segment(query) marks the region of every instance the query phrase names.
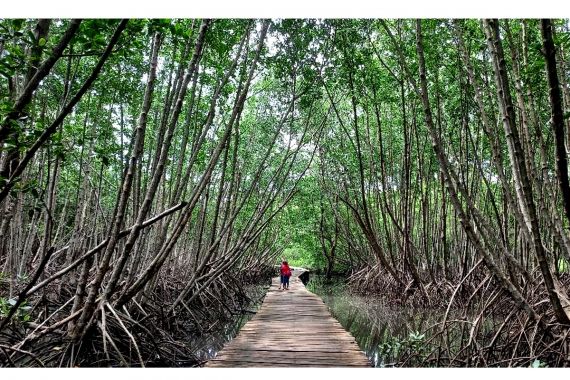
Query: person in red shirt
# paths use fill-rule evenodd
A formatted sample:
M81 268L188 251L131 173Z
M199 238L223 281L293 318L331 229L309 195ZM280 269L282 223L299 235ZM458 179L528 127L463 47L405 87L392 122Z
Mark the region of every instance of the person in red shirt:
M288 290L289 288L289 279L292 273L287 261L283 261L280 268L280 275L281 279L280 288L278 289Z

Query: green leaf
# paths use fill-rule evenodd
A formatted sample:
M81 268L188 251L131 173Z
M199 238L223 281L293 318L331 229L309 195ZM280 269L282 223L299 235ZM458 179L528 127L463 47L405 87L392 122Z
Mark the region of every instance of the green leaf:
M39 39L38 44L40 46L45 46L46 42L46 39L42 37L42 38Z
M12 25L15 31L18 31L23 27L24 19L15 19L13 20L12 21Z
M533 368L543 368L547 367L546 363L545 363L538 359L536 359L531 363L530 367Z

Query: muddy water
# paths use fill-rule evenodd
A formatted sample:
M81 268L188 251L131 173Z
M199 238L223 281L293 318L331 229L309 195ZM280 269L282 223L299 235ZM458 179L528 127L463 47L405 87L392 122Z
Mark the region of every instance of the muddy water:
M359 346L366 354L375 367L389 367L401 365L402 355L407 351L420 352L426 348L426 341L429 337L424 336L420 332L437 322L440 316L438 312L426 310L411 309L404 307L390 307L377 297L357 295L351 292L341 279L333 280L331 284L324 281L324 277L312 275L307 285L308 289L321 297L335 318L340 322L342 326L354 336ZM406 367L414 364L407 362Z

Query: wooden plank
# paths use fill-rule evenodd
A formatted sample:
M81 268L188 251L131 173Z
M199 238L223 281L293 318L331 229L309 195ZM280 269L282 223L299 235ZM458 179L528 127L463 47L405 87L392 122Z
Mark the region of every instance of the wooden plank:
M274 278L260 309L252 319L244 325L234 340L228 343L215 358L206 363L205 367L371 367L370 362L359 348L351 334L344 330L340 323L332 317L322 299L307 290L297 276L303 272L295 270L291 279L289 290L279 290L279 278Z
M347 354L354 353L360 353L360 350L346 350L342 351L338 349L331 350L333 349L325 350L329 347L320 347L323 349L316 348L312 348L308 347L306 350L298 349L289 350L285 349L277 350L260 348L254 347L239 349L233 349L229 347L224 348L224 353L217 356L216 359L225 354L229 353L233 353L238 354L245 351L256 352L263 354L282 353L286 353L290 352L299 354L304 355L308 353L316 353L317 355L321 353Z
M309 357L306 352L274 352L270 353L266 352L251 352L233 353L225 353L214 359L215 360L244 360L269 362L296 361L309 363L315 362L342 361L346 362L366 364L366 360L357 355L357 351L351 354L341 353L312 352Z
M238 359L240 360L212 361L207 367L256 367L260 366L269 367L279 366L296 367L367 367L359 362L338 362L326 361L304 362L292 360L291 361L283 360L278 362L274 361L266 361L246 360Z
M246 359L264 359L264 361L271 360L275 360L279 361L282 359L292 360L291 359L308 361L337 360L346 360L357 361L364 360L354 352L349 354L345 353L332 353L314 352L309 355L305 352L296 352L292 351L286 352L280 351L268 352L244 351L240 353L236 352L230 352L219 355L220 356L213 360L221 360L235 358Z
M267 350L289 350L312 351L318 350L336 352L350 351L355 350L360 351L358 345L349 345L339 342L313 343L304 342L304 343L295 342L286 344L280 342L268 343L254 341L245 343L241 342L226 345L224 349L228 348L236 350L248 350L252 349Z

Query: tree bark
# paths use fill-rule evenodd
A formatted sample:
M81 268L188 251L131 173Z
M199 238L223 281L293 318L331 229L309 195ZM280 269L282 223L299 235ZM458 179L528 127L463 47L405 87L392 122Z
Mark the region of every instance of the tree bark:
M565 131L563 106L557 70L556 53L552 33L553 26L550 19L541 19L541 29L546 69L549 87L549 96L551 108L551 122L554 132L556 147L556 165L558 181L561 192L563 204L567 222L570 222L570 186L568 173L567 150L565 144Z

